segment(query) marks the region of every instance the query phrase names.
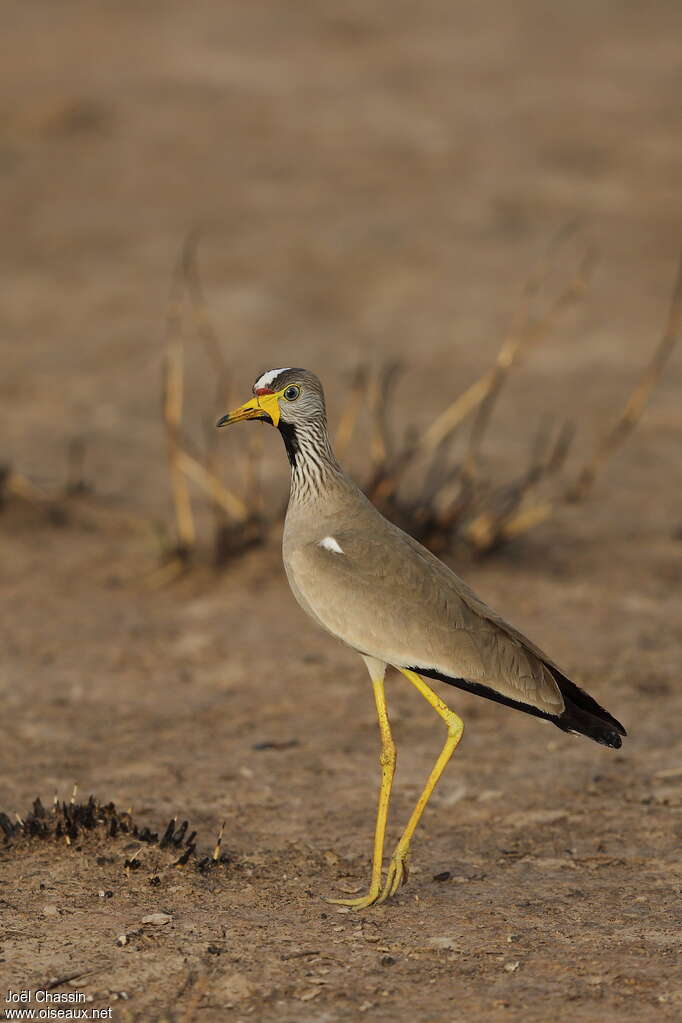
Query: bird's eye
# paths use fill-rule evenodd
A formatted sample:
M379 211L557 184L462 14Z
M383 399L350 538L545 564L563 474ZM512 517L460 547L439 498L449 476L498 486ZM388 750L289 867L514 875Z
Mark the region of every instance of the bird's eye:
M286 400L292 402L296 400L299 397L301 389L298 385L290 385L284 390L283 395Z

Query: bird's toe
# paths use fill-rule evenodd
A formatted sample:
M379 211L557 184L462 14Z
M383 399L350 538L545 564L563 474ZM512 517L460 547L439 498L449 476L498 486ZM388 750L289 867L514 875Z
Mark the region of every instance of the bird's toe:
M407 853L396 853L392 858L389 865L385 882L380 895L376 900L377 904L382 903L389 898L396 894L400 886L407 882L409 874L407 859Z
M368 908L377 902L381 893L379 888L375 890L370 890L366 896L355 898L337 898L325 897L324 900L328 904L346 907L357 910Z

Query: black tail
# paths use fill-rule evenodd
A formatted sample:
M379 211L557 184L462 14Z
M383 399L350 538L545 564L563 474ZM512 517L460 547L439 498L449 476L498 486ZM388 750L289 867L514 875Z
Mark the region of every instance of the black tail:
M556 669L550 666L551 671L564 698L565 708L560 716L552 719L556 725L565 731L584 735L603 745L614 748L620 748L622 744L621 736L627 736L624 726L603 708L587 693Z
M561 715L552 715L534 706L507 697L485 685L447 676L433 669L426 669L416 666L409 669L423 676L438 680L526 713L551 721L563 731L580 734L610 748L620 748L622 744L621 736L626 736L626 729L588 694L565 676L554 666L547 664L562 694L565 706Z

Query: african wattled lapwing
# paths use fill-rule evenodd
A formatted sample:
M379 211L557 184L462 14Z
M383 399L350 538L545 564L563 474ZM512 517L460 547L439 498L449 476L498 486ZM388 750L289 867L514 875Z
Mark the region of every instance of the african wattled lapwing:
M433 789L462 736L463 723L423 679L438 680L554 723L562 730L586 736L608 747L619 748L626 730L536 646L477 597L457 575L418 542L382 516L337 463L329 438L322 385L313 373L297 368L280 368L262 374L253 386L254 397L218 421L218 427L246 420L263 420L281 432L291 466L291 489L283 536L283 559L288 581L298 603L321 627L359 653L367 667L373 687L381 738L381 781L369 892L361 898L328 900L341 905L363 908L391 897L406 880L410 842ZM392 665L408 679L446 723L446 741L391 858L383 885L382 869L385 828L396 759L384 689L385 668Z

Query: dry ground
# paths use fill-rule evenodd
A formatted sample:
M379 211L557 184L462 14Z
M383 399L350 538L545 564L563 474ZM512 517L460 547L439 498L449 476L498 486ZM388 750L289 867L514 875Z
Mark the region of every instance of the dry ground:
M61 526L13 507L0 520L3 742L0 809L24 813L36 794L68 796L74 781L158 830L172 814L187 817L208 849L223 819L231 862L203 876L148 847L138 871L124 872L128 843L89 838L70 848L36 843L1 853L2 990L74 974L94 1006L111 1004L118 1019L331 1021L342 1020L677 1020L682 1015L680 817L682 805L680 559L680 353L640 428L609 469L589 505L564 512L497 560L465 566L467 577L482 594L580 678L628 727L632 736L618 754L454 691L447 694L467 723L466 737L417 834L411 882L392 903L357 916L328 908L319 896L362 886L367 877L377 775L377 735L363 664L304 620L287 592L274 543L220 578L199 572L173 588L150 592L140 582L155 558L150 539L121 517L80 508ZM68 438L88 437L88 475L114 508L163 517L169 509L157 402L165 300L174 251L189 225L206 226L203 258L209 297L241 391L268 365L303 364L321 372L336 406L346 371L362 352L401 356L413 367L399 390L405 420L419 424L492 359L525 276L549 235L576 216L600 248L600 270L587 303L513 382L499 408L492 463L502 472L517 461L542 413L563 411L578 420L584 446L608 418L655 341L664 314L680 240L682 8L675 3L349 3L8 2L3 7L3 86L0 101L2 328L0 456L48 486L60 479ZM389 684L400 761L390 833L397 835L442 740L440 725L398 677ZM212 392L197 354L190 383L195 432L212 417ZM286 492L285 461L275 435L266 437L266 483L274 501ZM165 926L140 923L151 911L171 914ZM224 439L227 453L246 435Z

